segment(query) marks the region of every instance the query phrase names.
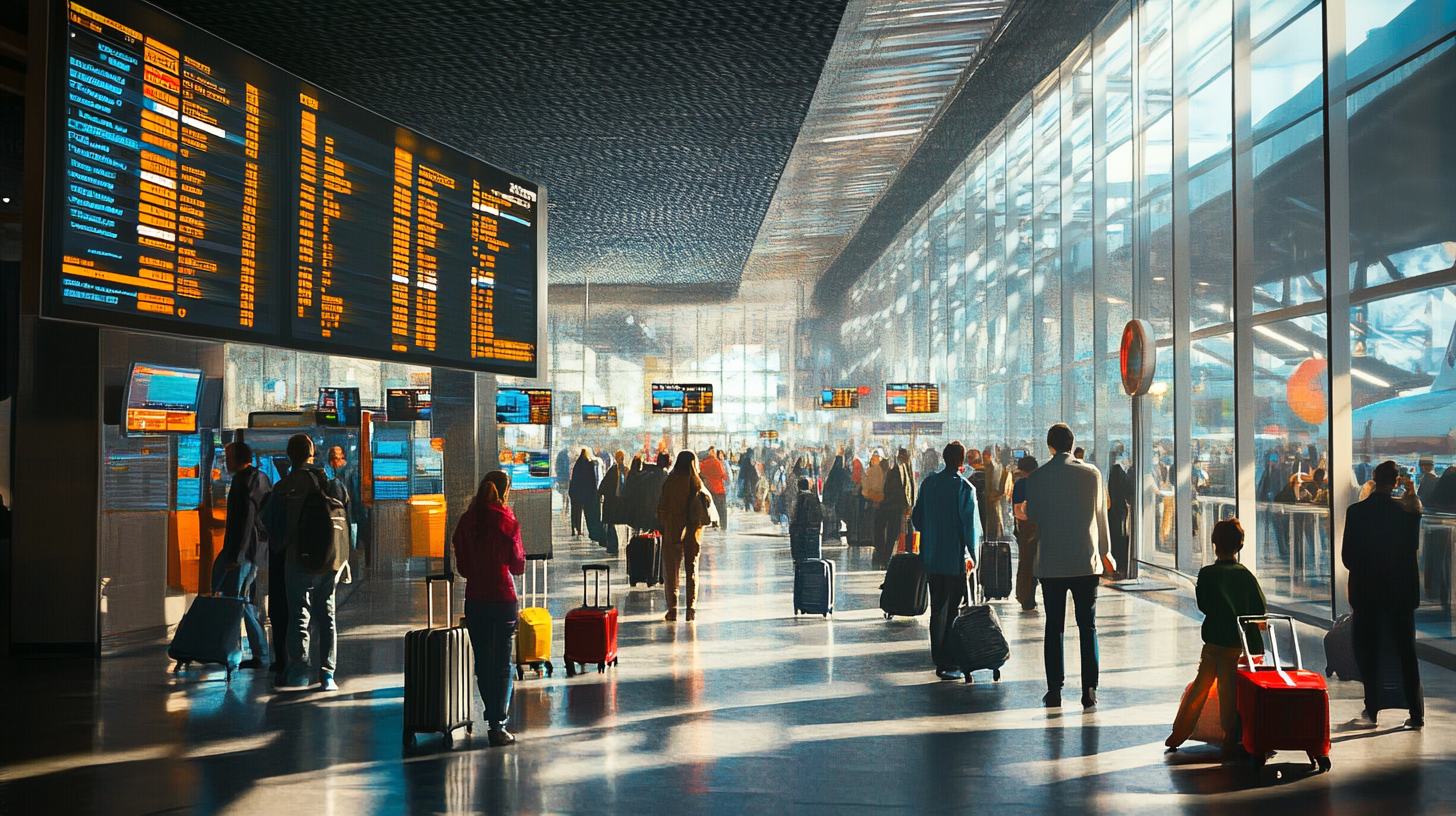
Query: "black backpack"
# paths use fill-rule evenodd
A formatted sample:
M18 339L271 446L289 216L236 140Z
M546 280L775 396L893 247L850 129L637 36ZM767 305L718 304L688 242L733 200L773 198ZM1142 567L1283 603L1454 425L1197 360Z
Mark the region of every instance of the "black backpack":
M304 495L299 504L294 542L298 566L304 571L313 574L325 574L338 571L346 560L350 547L350 530L344 503L328 493L325 478L319 472L307 471L313 482L313 488Z

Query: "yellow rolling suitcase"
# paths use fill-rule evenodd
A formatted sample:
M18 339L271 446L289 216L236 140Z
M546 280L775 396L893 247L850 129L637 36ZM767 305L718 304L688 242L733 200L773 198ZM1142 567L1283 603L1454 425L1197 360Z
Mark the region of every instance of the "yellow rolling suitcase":
M545 607L547 595L546 586L547 561L530 560L532 590L529 594L523 593L523 600L534 603L539 599L540 606L532 606L522 609L519 614L516 635L516 655L515 659L517 678L523 680L527 668L534 670L538 676L554 674L551 659L551 643L553 635L553 619ZM541 568L539 584L537 580L537 565ZM524 590L525 579L523 575L522 582Z

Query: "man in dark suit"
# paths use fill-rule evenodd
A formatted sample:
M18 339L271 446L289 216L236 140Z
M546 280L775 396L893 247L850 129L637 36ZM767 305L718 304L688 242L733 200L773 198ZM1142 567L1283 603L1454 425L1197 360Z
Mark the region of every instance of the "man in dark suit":
M254 589L258 570L267 566L269 553L268 536L259 512L271 491L271 484L267 476L254 466L252 449L245 442L232 442L224 447L225 464L232 480L227 499L227 515L223 547L214 564L212 572L214 593L232 597L248 598L250 602L244 606L244 623L253 657L240 664L240 668L263 668L266 664L267 642L258 619ZM279 613L275 628L275 643L279 643L284 616Z
M1365 687L1365 710L1360 719L1373 727L1379 708L1380 672L1379 649L1381 633L1393 628L1410 715L1405 726L1418 731L1424 724L1424 702L1415 647L1414 613L1420 599L1420 577L1417 559L1422 507L1410 478L1399 474L1396 462L1388 460L1373 468L1374 491L1364 500L1347 508L1342 559L1349 572L1348 596L1351 605L1355 656ZM1405 490L1398 500L1391 495L1397 486Z
M902 448L898 451L895 463L886 475L884 499L880 504L876 515L874 533L874 564L879 567L886 567L899 534L904 530L904 519L909 516L915 503L915 484L910 462L911 456L908 450Z

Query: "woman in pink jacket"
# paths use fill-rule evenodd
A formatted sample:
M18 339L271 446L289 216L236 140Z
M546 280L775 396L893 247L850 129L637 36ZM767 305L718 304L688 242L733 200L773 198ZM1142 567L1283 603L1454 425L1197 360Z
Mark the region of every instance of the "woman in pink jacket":
M518 600L512 576L524 574L525 556L518 520L506 503L509 497L509 475L496 469L485 476L471 505L460 519L452 540L458 571L466 580L465 618L475 657L475 669L489 727L488 741L491 746L503 746L514 742L514 737L504 728L512 692L513 640L518 616Z

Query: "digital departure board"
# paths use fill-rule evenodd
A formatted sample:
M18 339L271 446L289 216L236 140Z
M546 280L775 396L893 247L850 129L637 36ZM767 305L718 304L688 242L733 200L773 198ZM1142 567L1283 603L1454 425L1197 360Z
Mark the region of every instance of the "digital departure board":
M499 388L497 392L496 405L496 420L498 424L518 425L550 425L552 421L552 390L545 389Z
M586 405L582 407L582 421L584 425L593 426L615 427L618 425L617 408L613 406Z
M42 311L48 316L138 329L531 377L537 376L545 310L545 191L540 186L415 132L277 68L148 4L132 0L86 0L56 4L63 17L51 47L47 224Z
M386 393L386 414L389 421L430 421L432 417L432 394L428 389L412 388L389 388Z
M886 414L897 414L936 413L940 411L938 386L934 384L918 383L890 383L885 386Z
M711 384L674 384L652 383L652 413L657 414L713 414L713 388Z
M273 67L144 4L72 3L66 7L64 63L51 130L59 167L48 187L54 197L53 244L60 254L47 267L59 316L181 333L263 340L278 331L278 105L271 92L281 76Z
M859 399L862 389L857 387L849 388L826 388L821 391L821 409L850 409L859 407Z
M124 431L127 435L169 433L195 434L198 430L197 413L203 375L202 370L140 363L134 363L128 377L123 424Z

